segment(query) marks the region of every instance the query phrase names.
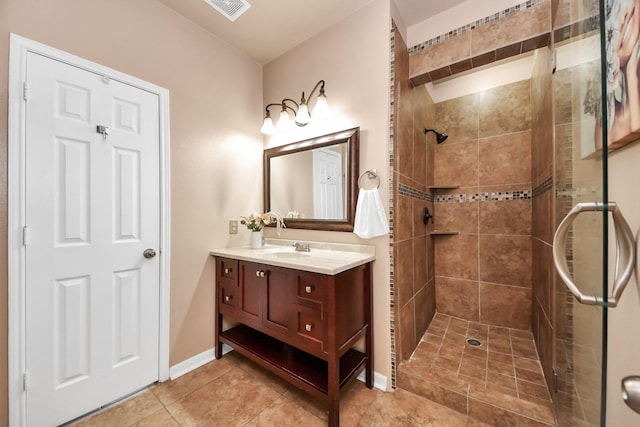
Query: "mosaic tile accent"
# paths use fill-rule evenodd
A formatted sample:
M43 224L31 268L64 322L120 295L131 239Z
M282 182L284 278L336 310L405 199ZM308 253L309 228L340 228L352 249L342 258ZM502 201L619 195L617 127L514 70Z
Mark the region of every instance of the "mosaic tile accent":
M398 189L399 194L419 200L423 201L439 203L462 203L480 201L501 201L522 200L531 199L533 193L530 189L509 191L476 193L464 194L434 195L427 193L421 191L405 184L399 184Z
M595 31L599 31L600 27L600 19L599 15L596 15L557 29L553 31L554 36L554 40L557 44L562 41Z
M390 233L389 245L390 273L389 282L390 304L390 339L391 361L391 385L392 389L396 390L396 352L395 329L395 298L394 275L394 250L393 246L394 238L394 204L393 179L389 179L389 221ZM394 177L394 128L395 116L394 112L395 96L395 34L398 28L393 20L391 21L390 38L390 111L389 144L389 169L390 177Z
M434 202L434 197L433 195L419 190L407 185L403 184L399 184L398 189L399 194L405 196L428 202Z
M546 2L551 0L529 0L525 2L486 17L475 21L462 27L457 28L431 39L409 48L408 51L410 55L431 46L441 43L458 35L462 34L480 26L489 24L513 15L521 11Z
M536 197L544 193L552 188L553 184L553 177L549 177L541 184L535 188L534 187L532 197Z
M585 187L581 188L557 188L555 194L557 199L563 199L586 198L601 198L602 194L602 189L599 187Z
M520 190L496 192L486 192L480 193L460 194L438 195L434 198L436 203L460 203L480 201L503 201L518 200L531 199L532 190Z

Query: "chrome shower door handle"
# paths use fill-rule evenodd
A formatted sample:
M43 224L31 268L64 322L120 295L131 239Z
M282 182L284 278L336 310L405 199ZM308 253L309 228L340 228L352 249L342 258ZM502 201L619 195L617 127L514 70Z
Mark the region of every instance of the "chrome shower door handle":
M578 288L570 274L566 254L566 238L571 225L575 219L580 213L606 210L612 213L615 231L617 248L615 276L612 294L607 297L607 307L615 307L633 272L635 261L636 252L634 236L627 222L614 201L606 204L590 202L591 203L577 203L561 222L556 231L553 241L553 257L557 272L573 295L580 303L588 305L604 305L603 297L597 296L585 295Z

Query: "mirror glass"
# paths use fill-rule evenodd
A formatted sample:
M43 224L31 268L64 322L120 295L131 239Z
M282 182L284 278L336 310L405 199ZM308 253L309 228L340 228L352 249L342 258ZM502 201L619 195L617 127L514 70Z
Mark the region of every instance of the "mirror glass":
M300 228L341 231L352 231L357 193L358 156L359 152L359 127L307 140L265 150L264 155L264 194L265 210L278 212L282 215L288 228Z

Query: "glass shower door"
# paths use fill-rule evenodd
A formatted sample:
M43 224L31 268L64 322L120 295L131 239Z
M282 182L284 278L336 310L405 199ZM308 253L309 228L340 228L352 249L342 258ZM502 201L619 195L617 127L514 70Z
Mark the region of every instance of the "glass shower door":
M600 32L597 26L589 32L558 40L559 30L554 31L557 67L554 77L555 136L554 211L553 225L555 229L574 207L582 203L603 203L606 199L606 150L596 146L596 135L603 119L602 109L595 106L601 86L600 74ZM559 426L587 425L598 427L605 412L604 405L606 342L606 308L600 305L587 305L579 303L557 273L554 277L555 332L554 371L554 407ZM574 281L585 294L603 296L603 278L606 274L606 249L604 243L608 230L608 224L602 211L592 211L579 216L569 225L563 245L566 267Z
M554 306L554 406L559 426L605 426L606 415L607 309L616 305L618 296L632 272L633 236L614 203L607 198L607 148L613 148L625 138L622 128L629 98L625 93L624 65L628 59L615 51L616 39L621 33L611 27L621 21L617 18L624 1L586 0L577 8L574 2L561 0L554 14L554 43L557 69L553 78L555 154L553 221L556 229L553 245L553 254L556 267L553 302ZM608 256L616 256L619 260L615 273L608 271ZM611 251L609 241L616 241Z

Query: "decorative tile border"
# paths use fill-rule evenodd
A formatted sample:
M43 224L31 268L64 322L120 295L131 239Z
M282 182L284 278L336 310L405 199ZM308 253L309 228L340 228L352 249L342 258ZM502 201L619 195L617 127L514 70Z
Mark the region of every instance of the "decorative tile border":
M602 195L602 188L598 187L585 187L581 188L556 188L555 194L557 199L571 199L583 197L594 198Z
M430 202L434 201L434 195L419 190L407 185L403 184L399 184L398 189L398 193L401 195L414 198L420 200Z
M423 201L439 203L461 203L481 201L501 201L524 200L532 199L532 193L531 189L494 192L489 192L462 194L434 195L424 192L404 184L398 184L398 194Z
M595 31L599 31L600 27L600 19L599 15L589 17L577 22L566 25L553 31L554 35L554 42L558 43L565 40Z
M436 203L460 203L482 201L501 201L522 200L531 199L532 191L528 189L526 190L516 190L512 191L490 192L476 193L464 194L438 195L434 198Z
M553 187L553 177L548 177L544 182L533 189L533 197L536 197L544 193L549 190Z
M409 48L408 51L410 55L431 46L441 43L458 35L462 34L480 26L489 24L513 15L521 11L546 2L551 0L529 0L527 1L481 19L475 21L462 27L457 28L446 33Z
M391 385L392 389L396 390L396 351L395 328L395 294L394 271L394 202L393 179L389 179L389 222L390 226L389 241L389 258L390 262L389 269L390 327L391 374ZM394 113L395 81L395 36L397 29L395 22L391 20L390 37L390 110L389 145L389 169L390 177L394 177L394 127L395 117Z

